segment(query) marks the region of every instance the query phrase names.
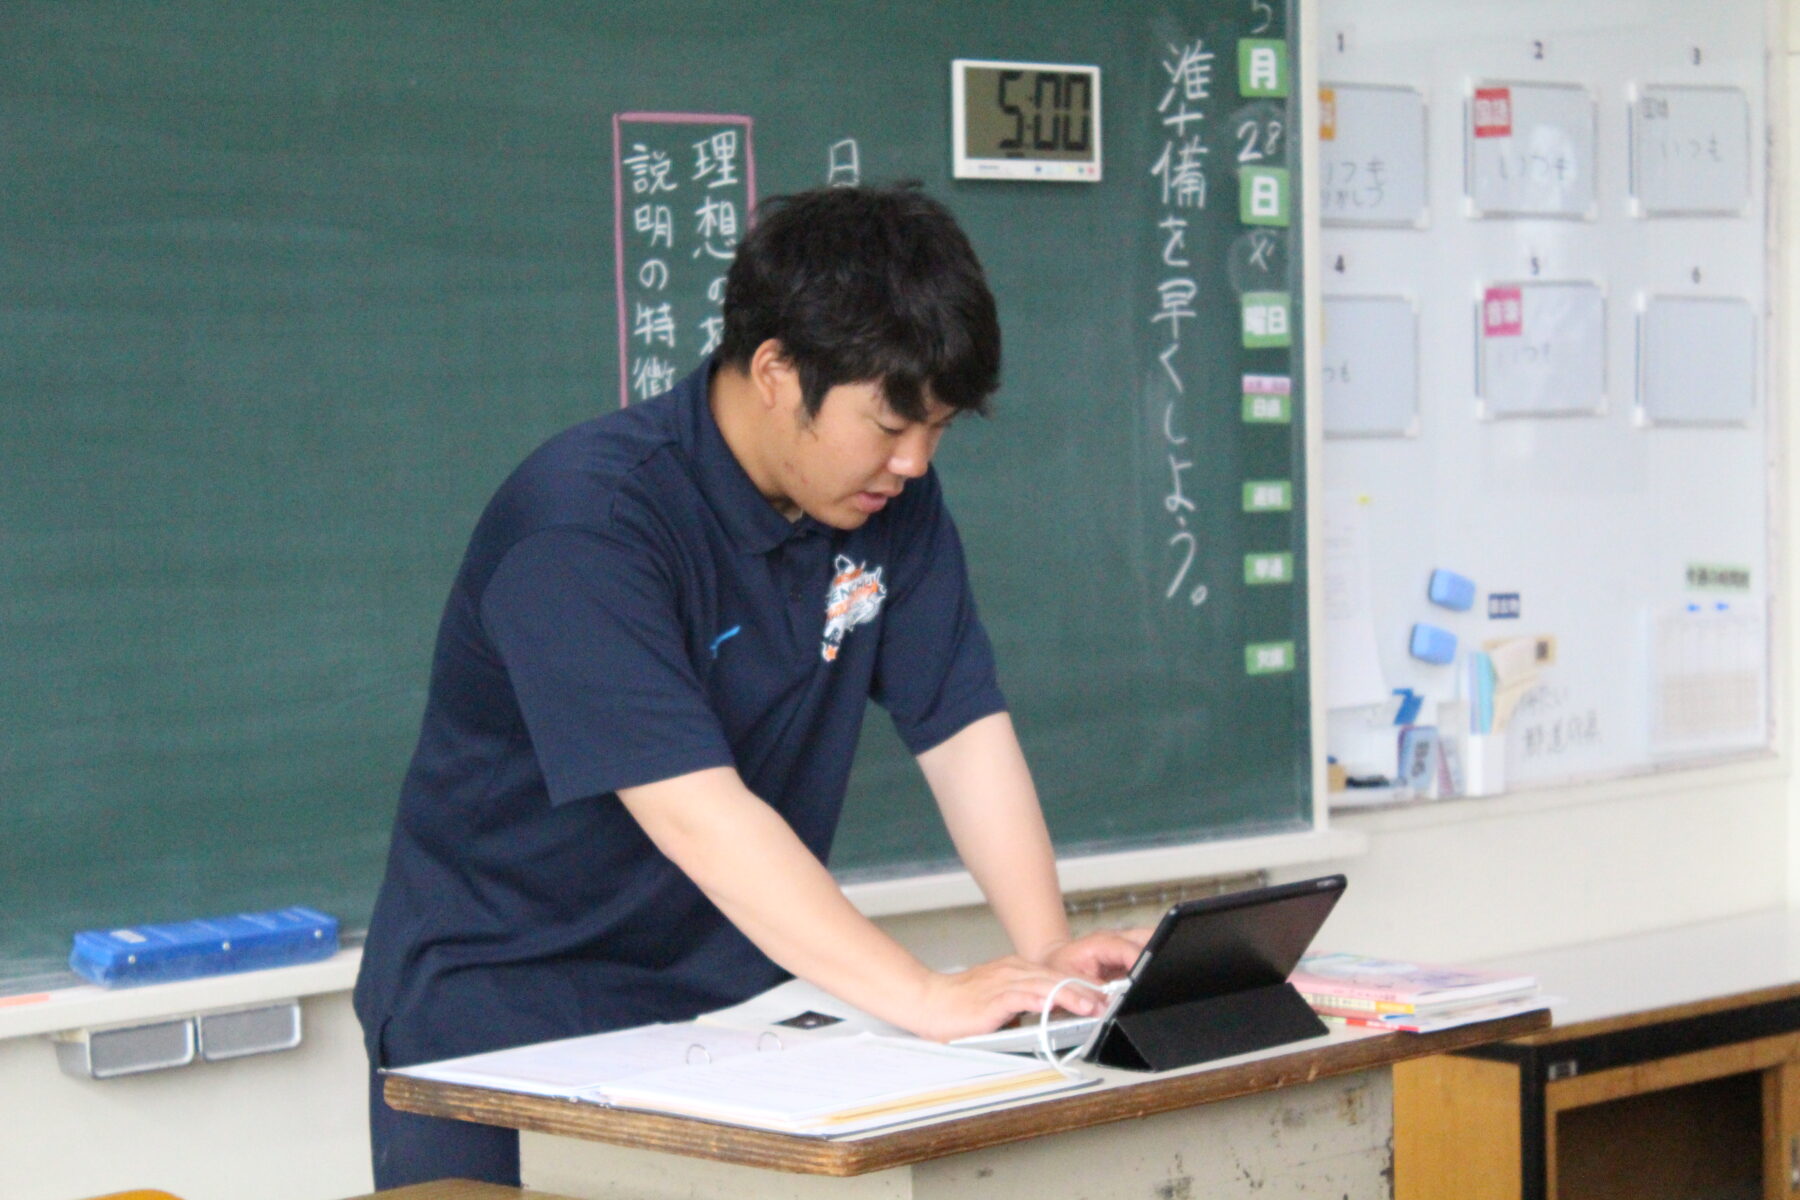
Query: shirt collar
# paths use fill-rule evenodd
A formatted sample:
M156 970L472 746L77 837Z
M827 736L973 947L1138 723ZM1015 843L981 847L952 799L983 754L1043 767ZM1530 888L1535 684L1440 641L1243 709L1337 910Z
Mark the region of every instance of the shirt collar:
M739 549L749 553L765 553L803 533L830 531L806 514L797 521L788 521L756 488L719 429L708 400L709 384L719 364L714 355L672 389L684 415L679 424L681 443L693 467L699 489L720 522Z

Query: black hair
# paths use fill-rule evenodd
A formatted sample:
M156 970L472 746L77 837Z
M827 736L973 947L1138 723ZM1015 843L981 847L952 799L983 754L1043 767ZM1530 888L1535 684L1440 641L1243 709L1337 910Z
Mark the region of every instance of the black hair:
M727 276L720 359L743 371L762 342L776 338L797 370L807 414L816 415L828 390L842 383L878 382L888 405L905 420L924 420L930 398L956 410L982 413L999 384L1001 339L995 303L973 248L947 208L913 186L827 188L776 198L761 206L756 223L740 245Z

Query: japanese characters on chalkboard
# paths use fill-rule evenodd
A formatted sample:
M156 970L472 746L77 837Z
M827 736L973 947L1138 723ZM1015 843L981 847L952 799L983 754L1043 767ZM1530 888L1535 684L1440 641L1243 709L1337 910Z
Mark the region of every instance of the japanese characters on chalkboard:
M625 112L613 116L615 259L621 405L660 395L707 357L721 341L724 276L755 203L755 170L751 120L747 116L664 112Z

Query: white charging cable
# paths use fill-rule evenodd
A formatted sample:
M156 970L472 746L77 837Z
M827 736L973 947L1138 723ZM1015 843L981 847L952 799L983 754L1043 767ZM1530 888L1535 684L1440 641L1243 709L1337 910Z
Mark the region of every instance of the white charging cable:
M1129 987L1130 979L1121 979L1102 985L1077 977L1065 977L1054 985L1042 1005L1037 1031L1037 1056L1066 1077L1074 1078L1080 1073L1070 1065L1088 1051L1098 1033L1105 1016L1109 1015L1114 1001ZM1092 1031L1080 1044L1059 1056L1051 1044L1049 1026L1057 995L1064 987L1078 986L1103 994L1109 998L1109 1002Z

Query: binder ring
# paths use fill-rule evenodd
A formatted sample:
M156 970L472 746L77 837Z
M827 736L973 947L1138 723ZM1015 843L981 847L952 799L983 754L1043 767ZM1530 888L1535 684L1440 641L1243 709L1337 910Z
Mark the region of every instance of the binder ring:
M765 1044L765 1039L772 1041L774 1051L780 1051L786 1049L778 1032L771 1030L765 1030L759 1035L756 1047L757 1051L761 1052L768 1048Z
M701 1057L700 1065L710 1065L713 1057L704 1045L696 1042L689 1045L685 1055L685 1065L695 1065L695 1053L698 1052Z

